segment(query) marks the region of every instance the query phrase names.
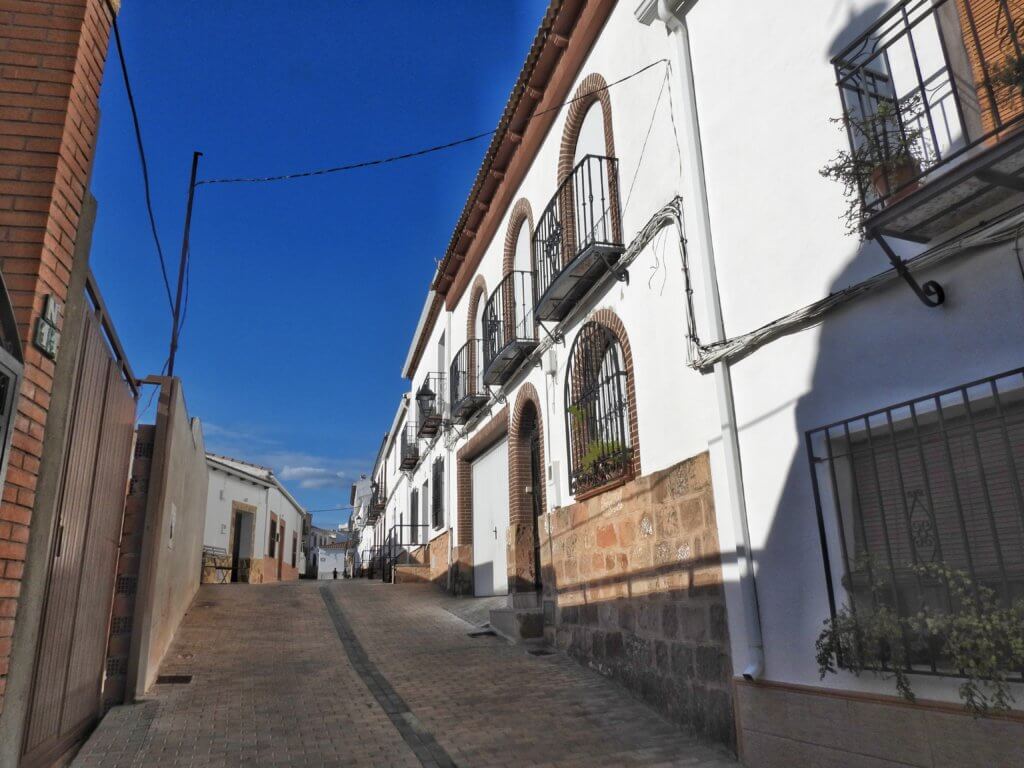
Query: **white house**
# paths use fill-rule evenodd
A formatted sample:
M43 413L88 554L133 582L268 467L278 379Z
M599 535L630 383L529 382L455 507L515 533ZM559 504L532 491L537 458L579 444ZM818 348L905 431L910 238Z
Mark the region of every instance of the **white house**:
M322 544L312 551L317 563L317 580L343 579L348 571L348 542Z
M549 6L426 297L402 373L410 382L375 464L378 510L362 521L361 554L387 578L397 550L426 565L431 579L466 594L509 594L509 608L492 614L492 624L510 635L543 637L643 696L702 737L737 746L748 765L851 763L984 766L1016 764L1024 737L1024 686L1016 663L1006 674L1015 712L979 722L962 706L960 667L932 639L874 643L873 659L906 667L917 700L907 701L887 674L821 673L815 647L827 620L847 619L851 603L864 623L887 607L903 622L924 607L939 617L963 611L944 585L956 570L980 599L982 586L1006 609L1024 594L1024 268L1018 239L1024 225L1024 107L1010 73L1023 54L1013 33L1024 20L1020 2L965 0L760 4L734 0L595 0ZM843 185L820 173L841 152L854 196L850 234Z
M231 581L254 583L297 579L306 568L302 534L306 512L269 469L240 460L208 453L209 487L203 547L226 553L232 559Z

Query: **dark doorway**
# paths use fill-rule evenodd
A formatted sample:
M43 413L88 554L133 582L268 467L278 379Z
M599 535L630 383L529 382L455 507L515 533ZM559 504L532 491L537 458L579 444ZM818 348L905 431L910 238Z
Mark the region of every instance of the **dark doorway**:
M232 544L231 579L232 584L239 582L239 566L243 513L236 510L234 518L234 536Z
M544 511L542 503L542 472L540 432L535 412L527 425L528 430L526 434L530 450L530 475L529 480L533 541L534 582L537 591L542 591L540 521Z

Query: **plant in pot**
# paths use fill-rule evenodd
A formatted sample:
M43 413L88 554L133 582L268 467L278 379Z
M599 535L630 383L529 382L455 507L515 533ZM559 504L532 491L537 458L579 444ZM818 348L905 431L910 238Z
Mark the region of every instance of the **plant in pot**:
M853 137L853 148L839 151L835 157L819 171L822 176L842 183L848 205L842 217L846 224L848 232L863 238L867 199L870 190L886 206L902 199L917 188L922 164L923 131L915 126L917 122L915 116L919 115L919 98L913 97L899 104L892 101L879 101L874 110L865 116L848 113L841 117L831 119Z
M905 700L914 701L910 670L913 662L932 659L940 669L961 679L958 692L966 710L975 716L1008 711L1014 699L1008 678L1024 669L1024 598L1006 606L991 589L975 582L965 573L942 564L908 565L908 575L921 582L941 588L948 596L948 610L938 610L925 605L915 613L902 615L884 602L893 592L892 574L884 574L873 582L871 607L847 605L826 621L816 643L816 657L821 677L843 668L857 675L867 671L895 680L897 691Z

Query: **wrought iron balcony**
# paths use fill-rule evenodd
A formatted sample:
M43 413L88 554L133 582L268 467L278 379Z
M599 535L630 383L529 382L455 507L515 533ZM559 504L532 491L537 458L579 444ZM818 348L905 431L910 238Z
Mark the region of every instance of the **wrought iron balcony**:
M624 250L621 233L617 164L617 158L586 155L561 184L541 216L533 234L532 245L535 269L536 318L542 321L561 321L575 304L618 260Z
M416 402L418 425L417 437L428 438L435 436L442 427L444 420L444 413L445 373L429 373L425 378L415 397Z
M1018 0L903 0L833 59L848 131L855 178L863 207L866 234L884 234L925 243L982 215L999 212L1024 203L1024 131L1019 130L1024 116L1024 61L1021 38L1024 8Z
M367 509L366 524L372 525L384 511L386 506L386 490L374 483L369 504Z
M418 465L419 459L419 450L416 424L409 424L402 430L400 449L400 461L399 468L402 470L413 470Z
M489 399L485 388L480 374L483 364L483 347L480 339L472 338L456 353L449 371L449 395L451 418L454 423L462 424Z
M501 281L486 303L483 316L484 334L483 344L484 362L482 377L483 384L489 386L502 384L508 380L537 345L533 307L534 309L532 272L514 271L507 274Z

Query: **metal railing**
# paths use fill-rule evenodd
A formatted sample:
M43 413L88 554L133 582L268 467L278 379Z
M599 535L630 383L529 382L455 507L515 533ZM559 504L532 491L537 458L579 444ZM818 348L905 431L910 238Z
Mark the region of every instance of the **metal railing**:
M807 438L831 610L835 617L840 585L853 612L871 612L883 604L903 619L925 611L956 614L960 608L947 580L931 574L953 571L965 573L976 591L986 587L1006 608L1024 595L1024 368L861 415L810 431ZM958 675L933 649L922 649L907 637L909 669L916 672ZM826 531L833 531L833 546L827 544Z
M586 155L559 186L537 223L532 239L535 274L535 295L540 302L554 281L582 255L595 246L622 249L618 184L617 158L592 155Z
M418 428L417 435L421 437L433 437L441 429L445 416L445 374L440 372L427 374L415 396Z
M449 371L449 406L452 420L461 423L487 400L488 394L483 384L481 373L483 365L483 347L480 339L470 338L455 355Z
M410 470L415 468L419 461L419 447L418 442L417 429L415 424L407 424L402 431L400 449L400 469L405 470Z
M425 558L418 562L414 555L415 550L427 544L429 539L429 526L425 524L402 523L392 525L382 546L382 559L381 578L385 581L393 581L394 566L401 565L426 564Z
M833 59L851 150L860 169L859 189L867 219L878 213L891 201L901 199L921 185L924 178L975 149L992 145L999 134L1024 118L1024 60L1020 36L1024 22L1024 10L1019 3L1000 0L983 4L973 0L903 0Z
M494 383L489 376L498 361L509 359L509 351L518 345L536 345L536 332L534 318L534 301L532 273L525 271L510 271L499 283L488 299L484 309L483 321L484 329L483 350L484 360L482 379L485 384Z

